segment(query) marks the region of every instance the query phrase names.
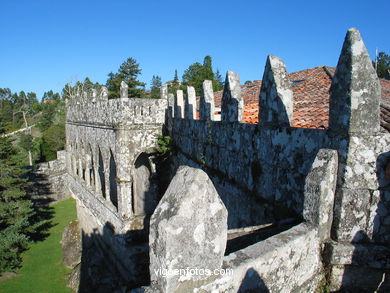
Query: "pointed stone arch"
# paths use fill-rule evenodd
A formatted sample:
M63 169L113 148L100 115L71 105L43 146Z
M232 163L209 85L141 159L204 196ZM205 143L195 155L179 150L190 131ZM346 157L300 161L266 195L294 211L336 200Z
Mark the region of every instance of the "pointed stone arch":
M109 176L110 196L110 200L113 205L118 209L118 197L117 178L117 165L112 150L110 150L109 155L110 155L109 164Z
M100 148L98 145L98 176L100 184L100 193L104 199L105 197L106 199L106 190L104 166L104 161L102 153Z
M88 174L89 181L89 185L93 187L96 185L95 166L94 153L91 144L88 144L87 154L88 154L87 170Z
M150 181L152 173L152 166L149 159L149 155L144 152L137 156L137 158L134 163L134 168L132 184L132 206L134 215L145 215L151 213L149 205L150 204L150 200L153 196L151 188L151 183Z

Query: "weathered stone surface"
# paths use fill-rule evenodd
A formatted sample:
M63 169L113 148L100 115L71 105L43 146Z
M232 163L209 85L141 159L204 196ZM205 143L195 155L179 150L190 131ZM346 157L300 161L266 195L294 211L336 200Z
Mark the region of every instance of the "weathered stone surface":
M101 100L96 103L76 104L70 104L67 110L67 122L76 123L112 126L142 124L165 123L165 111L168 105L166 100L162 99L152 99L126 98L124 99L119 99Z
M97 90L96 89L92 89L91 92L92 100L91 100L94 104L96 102L97 98Z
M231 71L227 71L223 93L221 109L221 121L238 122L242 121L243 110L244 104L241 91L240 79L239 74Z
M185 105L185 118L188 119L196 119L196 95L195 88L191 86L187 86L187 97Z
M317 226L320 239L326 239L330 237L333 214L333 208L334 198L337 180L337 176L338 162L337 153L335 150L321 149L318 153L310 171L305 181L304 206L303 215L305 220Z
M38 164L35 171L31 175L31 179L34 183L29 190L29 195L35 200L39 203L45 204L56 201L61 201L65 199L69 198L70 194L68 188L68 177L66 163L66 151L58 151L56 160Z
M62 245L63 257L62 261L64 265L70 268L74 268L78 264L81 262L82 245L81 240L81 233L77 220L69 223L69 225L65 227L64 232L63 230L61 245Z
M315 292L321 278L321 273L322 267L319 249L320 242L317 236L317 232L315 228L304 223L294 227L286 231L231 254L224 258L223 268L226 269L225 274L217 275L200 285L195 285L195 292L310 292ZM227 273L230 269L234 273Z
M378 77L372 65L371 59L364 44L359 31L352 27L348 32L345 38L343 46L331 87L330 92L329 127L332 131L346 133L360 133L368 134L375 133L380 131L380 121L379 117L380 111L379 107L381 95L381 90Z
M182 90L177 90L176 94L175 113L175 118L184 118L184 95Z
M383 271L365 267L361 267L350 265L346 266L333 266L331 271L329 288L331 292L342 290L341 292L389 292L390 288L390 280Z
M158 285L163 292L174 292L186 280L198 280L208 277L201 274L196 275L186 274L174 274L175 270L185 270L189 268L194 270L207 269L212 270L220 268L226 245L227 235L227 211L207 174L201 170L188 167L182 167L177 172L151 218L149 241L150 249L150 273L152 282ZM159 274L159 270L168 270L169 274L165 276Z
M389 247L372 244L357 244L341 243L331 242L328 246L327 250L329 251L330 263L333 265L351 265L368 267L378 269L390 269L390 251Z
M168 86L169 85L165 84L161 86L160 91L160 95L161 99L163 99L167 100L168 98Z
M79 292L80 281L81 273L81 265L80 263L75 267L73 268L68 278L67 287L71 288L73 291L74 292Z
M175 96L171 93L169 93L168 96L168 116L169 118L173 118L175 113L174 108L175 110Z
M136 173L138 158L143 154L150 155L156 145L156 134L161 134L164 127L172 138L176 150L172 170L181 165L198 167L205 169L229 212L228 223L230 228L258 225L293 217L301 219L302 215L309 222L230 255L223 266L235 268L233 277L220 276L204 280L169 279L170 284L179 284L178 290L188 292L197 287L212 292L232 292L262 289L277 292L313 292L321 275L320 248L322 239L328 235L332 209L330 195L334 184L329 167L338 164L332 159L331 165L320 167L324 160L315 157L321 148L331 148L339 153L338 183L334 211L333 236L337 241L359 243L364 253L358 255L361 259L373 244L387 244L390 239L390 183L385 177L385 169L390 157L390 135L376 133L376 81L371 72L362 73L370 64L359 36L352 29L347 37L332 88L332 98L331 131L288 127L292 111L292 102L285 67L280 58L269 56L263 83L263 96L271 106L262 107L269 115L269 124L250 125L239 123L242 111L238 76L231 72L227 75L222 113L224 122L214 121L214 99L210 80L206 81L201 98L201 121L196 120L192 109L191 119L166 119L173 117L174 101L174 96L163 90L161 95L168 97L156 100L127 98L108 100L103 87L101 92L104 97L91 104L91 97L83 96L76 102L67 104L67 163L69 188L77 199L79 216L83 231L101 235L101 246L123 278L136 284L147 266L144 261L138 262L145 254L146 243L140 248L128 244L138 236L133 230L141 229L148 220L145 206L157 199L149 193L148 177L154 175L155 163L141 164L142 176ZM194 211L190 228L176 235L171 235L185 226L184 220L175 226L166 220L153 240L161 265L175 267L184 261L176 258L193 255L196 262L203 264L209 260L205 255L217 258L217 253L206 251L208 246L199 246L193 237L197 226L207 220L212 212L195 214L199 207L192 201L200 196L198 190L190 195L192 186L204 190L208 187L182 183L176 189L185 191L185 201L172 195L172 202L180 201L180 208L160 210L162 214L172 212L172 218L185 206L191 206ZM354 257L354 253L340 257L338 266ZM164 245L157 245L159 237L167 240ZM195 249L183 253L191 245L197 245ZM171 247L172 251L161 251L162 247ZM202 110L208 101L211 106ZM373 121L372 128L365 127ZM182 242L173 240L185 238Z
M366 238L366 234L368 211L371 196L369 190L357 190L341 188L338 188L336 192L332 236L339 241L358 242L363 240Z
M284 62L279 57L268 55L266 64L262 81L259 104L259 123L262 125L290 126L293 116L293 93L291 89L290 83Z
M102 85L100 99L104 101L107 101L108 99L108 91L107 87L103 86Z
M214 114L215 110L214 101L214 95L212 86L212 82L209 80L205 80L202 85L202 88L200 96L200 120L213 120L215 119Z
M121 81L120 88L120 97L123 98L128 98L128 85L123 81Z

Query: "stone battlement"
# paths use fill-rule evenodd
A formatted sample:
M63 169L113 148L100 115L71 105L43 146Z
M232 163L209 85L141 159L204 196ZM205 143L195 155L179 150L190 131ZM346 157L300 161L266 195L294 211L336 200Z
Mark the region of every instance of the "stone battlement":
M165 120L165 110L167 107L167 101L162 99L150 99L128 98L121 98L117 99L112 99L91 101L83 103L73 103L68 105L67 110L67 123L77 123L107 126L127 126L138 125L159 124L163 124Z
M350 29L347 33L330 90L329 129L308 129L292 127L294 97L284 62L276 56L267 56L259 99L259 121L258 125L242 123L243 103L239 74L227 71L221 107L221 120L217 121L211 81L204 80L198 108L194 88L187 86L187 92L177 91L176 95L168 94L166 86L162 88L160 100L128 99L126 83L121 85L121 98L108 101L106 89L87 103L84 98L68 104L67 123L67 165L71 180L70 189L79 201L78 209L81 227L86 234L101 232L109 223L111 234L103 239L115 262L120 263L120 273L127 283L136 282L138 260L133 259L125 252L135 244L124 236L149 227L152 241L143 243L145 249L149 245L151 285L146 292L189 292L195 290L229 292L268 289L273 292L314 291L319 285L322 277L337 291L342 285L352 287L362 271L379 277L388 267L388 262L366 262L362 268L354 255L355 244L359 251L365 251L364 259L375 260L382 251L389 252L390 226L389 218L390 202L390 178L386 177L385 170L390 168L390 133L380 133L380 84L358 29ZM224 235L209 235L204 227L225 227L229 230L284 222L291 219L299 224L276 235L259 230L255 240L226 255L222 253L226 239ZM189 264L191 257L197 257L197 263L202 266L202 259L207 259L213 268L222 266L233 268L233 276L209 278L174 277L166 279L153 275L153 269L173 263L176 268ZM156 134L170 135L172 142L170 164L161 166L155 156ZM154 183L163 175L174 178L164 195L158 193ZM204 257L194 256L193 242L203 249ZM218 217L213 205L225 211ZM330 269L327 275L323 274L325 267ZM191 217L195 209L200 212L195 216ZM324 246L327 253L322 255Z

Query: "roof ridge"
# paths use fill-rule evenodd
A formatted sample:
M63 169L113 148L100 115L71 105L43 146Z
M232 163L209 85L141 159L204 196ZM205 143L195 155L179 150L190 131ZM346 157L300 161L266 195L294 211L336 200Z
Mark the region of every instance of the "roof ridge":
M322 67L324 70L332 80L333 78L334 73L333 75L332 73L329 69L328 67L330 66L326 66L326 65Z

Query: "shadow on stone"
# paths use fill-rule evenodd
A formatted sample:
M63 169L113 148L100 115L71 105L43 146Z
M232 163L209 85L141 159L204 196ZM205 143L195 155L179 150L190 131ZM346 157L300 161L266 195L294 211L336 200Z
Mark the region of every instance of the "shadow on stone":
M251 268L249 269L248 269L242 282L239 288L238 293L268 293L270 292L264 282L259 275L257 271L252 268Z
M150 285L149 266L149 258L148 237L146 233L142 231L131 231L125 235L121 234L115 234L113 226L108 222L104 225L102 234L96 230L89 235L81 231L81 236L78 240L74 237L75 241L81 241L81 244L74 243L75 246L79 245L81 248L81 258L79 263L72 262L73 269L68 279L68 286L77 292L83 293L94 292L100 293L113 292L127 292L127 290ZM133 264L132 271L126 271L122 262L129 260L119 258L116 243L126 241L127 254L122 251L123 255L130 259ZM68 246L72 245L68 242Z

